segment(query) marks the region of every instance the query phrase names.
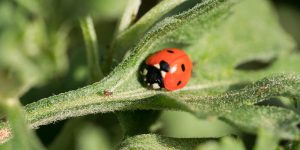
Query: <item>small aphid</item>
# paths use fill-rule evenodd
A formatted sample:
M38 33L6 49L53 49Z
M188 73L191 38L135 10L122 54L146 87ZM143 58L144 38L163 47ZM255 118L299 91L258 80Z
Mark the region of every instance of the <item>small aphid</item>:
M105 89L103 93L105 97L106 96L110 96L114 93L106 90Z

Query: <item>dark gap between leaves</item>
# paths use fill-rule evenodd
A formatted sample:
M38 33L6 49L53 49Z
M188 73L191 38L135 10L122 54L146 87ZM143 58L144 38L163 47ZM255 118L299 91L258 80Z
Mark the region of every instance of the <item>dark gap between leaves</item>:
M276 60L276 58L272 58L272 59L266 61L264 60L254 60L256 59L248 61L247 61L237 65L235 68L236 70L247 71L251 71L262 70L267 68L271 66Z
M139 9L135 20L134 23L138 20L146 13L155 6L158 2L158 0L142 0L141 4Z
M258 136L253 134L247 133L243 133L241 136L241 138L245 147L246 147L246 150L250 150L254 149L254 147L257 137Z
M157 22L158 22L164 19L164 18L172 16L177 15L193 7L201 1L198 0L191 0L183 2L174 8L172 9L167 13L160 18Z
M257 103L254 105L265 106L269 106L282 107L286 107L282 101L278 98L273 97L275 98L270 98Z

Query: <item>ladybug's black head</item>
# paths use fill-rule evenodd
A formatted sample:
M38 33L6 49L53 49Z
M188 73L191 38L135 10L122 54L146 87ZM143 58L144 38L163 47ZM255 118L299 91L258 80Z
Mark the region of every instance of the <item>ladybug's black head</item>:
M163 81L165 76L168 71L169 73L170 68L169 64L163 60L158 64L152 65L145 65L142 69L141 73L144 81L147 85L148 86L154 89L157 89L164 88L164 83Z
M145 65L142 69L141 73L142 75L143 80L147 85L148 86L154 89L157 89L164 88L163 78L161 72L161 70L154 66L149 65Z

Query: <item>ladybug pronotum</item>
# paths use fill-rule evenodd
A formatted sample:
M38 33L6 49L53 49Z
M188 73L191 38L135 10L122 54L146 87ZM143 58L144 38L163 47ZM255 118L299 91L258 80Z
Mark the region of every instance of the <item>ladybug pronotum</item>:
M192 63L187 54L183 51L179 49L175 48L166 48L155 53L146 59L145 63L141 69L142 80L144 81L147 86L153 89L159 89L164 88L169 91L171 91L179 89L184 87L188 82L191 76L192 67Z

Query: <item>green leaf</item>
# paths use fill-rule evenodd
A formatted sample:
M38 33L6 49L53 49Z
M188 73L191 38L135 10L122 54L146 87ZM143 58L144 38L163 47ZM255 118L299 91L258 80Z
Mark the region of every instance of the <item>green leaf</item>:
M197 117L193 114L187 112L177 111L163 111L158 123L153 126L152 129L155 127L159 132L160 133L166 136L173 137L220 137L232 134L238 135L239 133L232 127L226 123L216 118L209 118L201 119Z
M123 57L126 51L139 41L139 39L143 37L146 31L160 18L174 8L179 5L186 1L187 0L165 0L163 1L162 1L147 13L134 24L129 28L118 34L117 36L112 43L111 52L112 52L110 57L112 57L120 62Z
M102 130L96 126L95 126L91 124L86 124L88 125L84 125L82 129L80 129L80 130L77 141L77 146L78 150L99 150L100 147L101 149L102 150L109 150L111 149L107 138Z
M67 97L70 92L51 97L25 106L27 118L33 128L59 120L64 119L68 117L79 116L91 113L124 110L149 109L176 109L195 113L198 116L203 117L203 114L221 116L227 113L234 112L236 109L245 105L251 105L274 96L283 96L295 90L299 92L300 77L292 75L281 75L264 79L246 87L240 90L229 91L222 94L216 94L208 96L206 95L201 95L202 92L208 92L204 90L214 89L216 87L198 87L189 90L191 94L194 90L194 95L190 94L187 94L188 90L185 90L174 92L159 92L165 96L159 96L148 99L142 99L155 95L155 92L148 90L130 93L131 92L117 93L110 96L102 96L98 95L86 97L85 99L65 99L62 101L58 101L63 97ZM179 101L174 100L167 97L176 97ZM2 130L5 130L5 124L1 124ZM81 105L79 107L77 101L79 100ZM287 138L286 136L282 136L283 138Z
M127 57L120 63L108 77L108 81L113 85L106 90L113 91L120 91L137 89L142 87L138 79L138 69L140 65L148 55L156 50L158 45L165 43L163 39L167 39L168 35L176 33L185 32L188 34L196 33L199 38L203 34L198 34L194 31L188 31L192 27L188 25L194 26L193 22L198 22L199 30L204 32L210 28L213 28L215 24L220 23L219 21L223 20L225 16L227 16L229 9L232 4L230 1L225 1L211 0L199 3L192 8L177 15L165 18L160 22L158 23L149 31L144 36L129 53ZM126 75L124 79L124 74ZM213 16L213 18L209 18ZM118 90L115 89L118 88Z
M300 123L300 116L290 110L282 108L266 106L242 106L231 112L231 113L224 115L223 120L235 126L244 131L252 133L256 133L260 130L257 129L263 129L271 133L276 137L292 140L300 140L300 132L296 125Z
M294 46L289 37L282 30L278 25L278 23L266 1L252 1L246 0L238 3L232 6L234 1L228 1L217 3L215 7L210 10L211 13L204 13L208 10L202 9L203 6L207 9L215 4L215 1L206 1L196 6L190 10L173 17L167 18L158 23L145 35L145 39L140 40L141 45L137 44L133 51L129 51L128 57L116 69L123 73L120 74L127 74L126 78L114 78L114 81L120 82L115 86L120 86L118 91L133 90L142 87L138 78L138 67L146 57L155 50L167 47L172 47L177 46L185 49L195 63L193 67L193 76L188 86L197 85L203 85L221 82L227 82L236 83L251 80L253 81L276 72L283 72L284 70L273 70L271 60L282 55L289 52ZM240 70L235 68L242 63L251 61L253 60L264 61L268 62L271 67L258 70L252 70L248 71ZM198 8L202 15L192 18L181 20L181 17L190 15L189 13L193 14L193 10ZM148 37L154 32L158 33L156 37ZM267 42L261 42L265 40L256 40L258 36L263 39L267 39ZM123 63L130 63L130 66L124 66ZM247 11L251 8L257 11ZM130 69L121 71L123 68L130 68ZM112 87L112 92L117 87ZM262 25L257 28L256 24ZM171 30L177 26L176 30ZM260 7L256 6L258 2ZM180 26L178 22L182 23ZM265 20L268 20L267 24Z
M144 135L139 135L132 137L126 139L126 140L121 143L120 148L122 150L132 149L151 150L190 150L195 149L197 145L201 143L210 140L214 140L212 139L207 139L187 138L173 138L161 136L153 134L142 134Z
M16 0L17 3L21 6L25 8L32 13L37 14L39 15L43 13L43 11L41 9L41 5L40 1L34 0Z
M69 120L64 124L64 126L55 139L51 144L52 145L48 146L48 150L63 150L70 149L71 146L78 136L79 133L83 128L85 124L83 119L81 118L77 118ZM62 144L63 143L65 144Z
M68 121L55 139L48 148L50 150L59 150L74 149L74 143L75 145L77 150L82 150L86 149L91 150L97 149L110 150L111 145L110 145L108 137L103 129L91 123L86 119L80 118L75 118L77 119L72 119Z
M190 108L190 110L194 111L197 115L202 116L216 115L217 116L224 115L224 113L229 113L238 108L245 105L252 105L270 98L277 96L282 96L291 97L295 96L291 93L299 92L300 77L296 75L286 74L280 75L267 77L261 80L237 90L230 90L221 94L215 91L222 91L222 85L218 85L218 89L212 87L208 87L202 86L196 87L189 90L183 90L179 92L168 93L168 96L181 102L187 104ZM228 88L228 85L225 84L224 89L225 92Z
M160 114L160 111L146 110L136 110L134 111L124 111L117 113L117 116L121 126L126 136L131 136L141 134L146 134L150 132L150 127L157 119Z
M279 141L277 137L273 135L275 134L274 133L266 130L264 129L259 129L258 134L258 140L257 138L256 143L254 149L255 150L267 150L265 149L271 150L275 150L277 148L278 142Z
M237 150L245 150L245 148L242 142L240 141L242 140L231 138L233 137L225 137L221 139L219 143L215 142L207 142L198 146L197 149L198 150L234 150L232 149Z

